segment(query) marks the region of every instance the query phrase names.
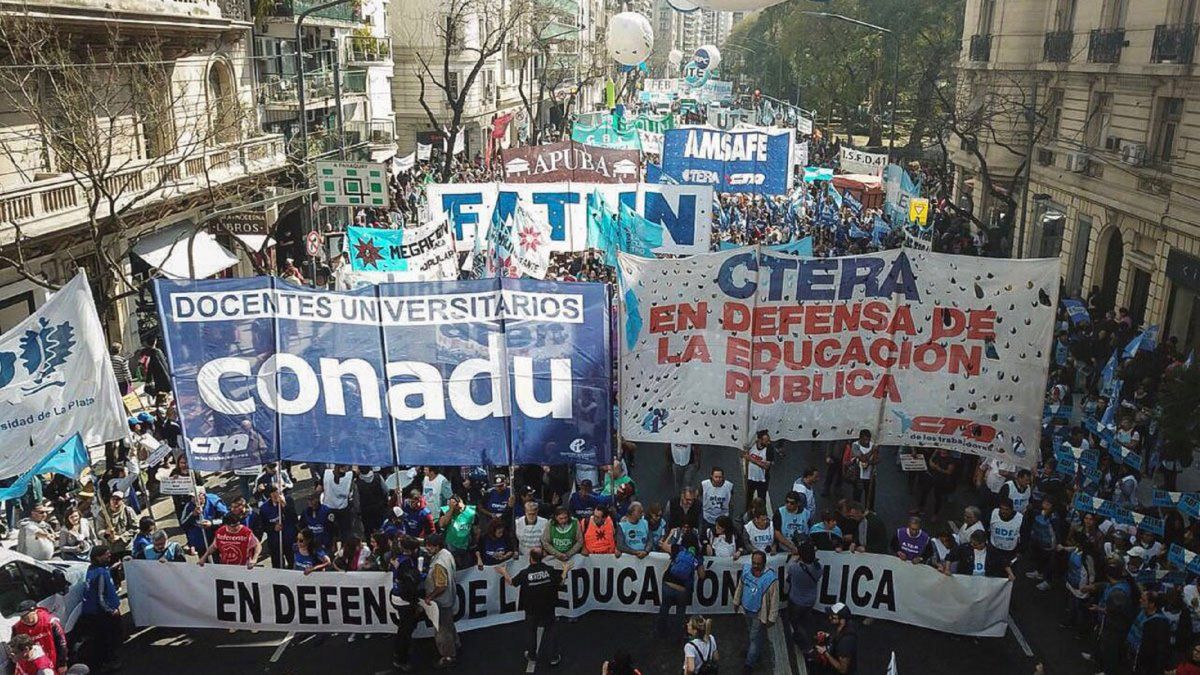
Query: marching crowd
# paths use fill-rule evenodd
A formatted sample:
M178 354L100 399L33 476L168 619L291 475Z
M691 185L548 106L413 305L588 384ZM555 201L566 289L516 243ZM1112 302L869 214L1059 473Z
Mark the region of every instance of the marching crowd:
M667 496L652 488L661 478L638 474L638 446L624 441L606 466L390 467L266 465L257 476L238 476L211 492L179 449L180 429L161 374L153 378L150 358L128 363L114 344L113 368L127 385L139 375L154 383L155 405L129 419L130 439L107 448L104 472L80 483L58 476L5 505L18 551L38 560L58 558L88 563L78 644L69 644L57 617L26 602L7 648L18 673L79 672L114 670L122 632L119 592L125 560L274 567L310 574L373 570L390 572L400 619L394 646L394 666L405 673L414 669L412 634L424 616L434 621L438 668L455 665L461 643L455 628L455 573L470 567L493 568L520 591L526 622L526 657L552 666L560 662L554 619L558 590L578 556L667 556L656 629L665 640L682 640L682 673L707 673L732 656L719 652L711 621L684 612L707 559L724 558L742 563L734 604L744 620L748 647L739 662L750 673L763 660L769 629L782 620L814 673L856 673L859 629L850 609L841 603L817 612L821 551L854 551L890 555L949 574L1032 578L1043 593L1060 584L1068 597L1061 625L1086 641L1085 654L1101 673L1200 674L1200 585L1187 562L1200 548L1200 513L1189 513L1179 497L1145 499L1156 476L1171 491L1186 463L1166 442L1161 407L1191 368L1191 355L1134 323L1126 308L1110 307L1095 288L1076 313L1062 310L1052 353L1040 465L1032 470L939 448L882 448L866 429L852 442L803 443L800 449L818 460L791 480L790 490L770 492L771 476L783 445L765 433L701 477L701 448L688 445L666 447L673 489ZM841 207L834 226L818 225L818 213L832 200L825 183L812 183L785 199L720 195L714 213L714 248L721 243L786 243L813 235L817 255L843 255L899 246L905 240L900 228L877 229L878 210ZM435 168L422 164L394 175L394 211L361 211L361 223L402 225L413 220ZM904 459L910 500L903 522L885 522L875 506L879 465ZM943 206L933 216L936 249L977 254L985 239ZM557 279L613 281L613 272L594 253L556 255L551 274ZM171 497L180 532L169 532L150 514L161 477L193 476L195 492ZM477 162L458 161L455 180L493 181L495 174ZM633 673L633 654L618 653L604 665L608 674ZM816 163L836 163L837 145L813 145ZM786 573L781 579L767 562L772 554L787 554ZM153 467L148 461L160 443L171 449ZM734 483L743 486L744 501L734 503Z

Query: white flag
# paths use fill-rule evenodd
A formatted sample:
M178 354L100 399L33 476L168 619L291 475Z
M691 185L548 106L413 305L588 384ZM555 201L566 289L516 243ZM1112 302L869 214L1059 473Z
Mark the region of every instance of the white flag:
M81 270L71 281L51 296L40 309L0 337L0 477L15 476L31 468L62 440L78 432L87 446L93 446L128 436L127 418L108 355L108 350L86 275Z
M416 152L415 152L403 157L396 156L393 161L393 174L398 175L402 172L410 170L415 166L416 158Z
M431 159L432 144L425 144L417 143L416 159L420 161L427 161Z
M547 276L550 260L550 245L551 227L548 220L536 218L522 201L518 201L511 237L516 266L520 275L542 280Z

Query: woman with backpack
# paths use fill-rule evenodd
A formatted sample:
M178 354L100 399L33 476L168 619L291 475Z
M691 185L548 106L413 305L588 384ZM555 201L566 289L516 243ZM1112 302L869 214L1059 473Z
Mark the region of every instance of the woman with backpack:
M701 616L697 615L691 617L687 624L688 641L684 644L684 656L683 671L684 675L710 675L719 672L719 657L716 640L712 633L712 621Z

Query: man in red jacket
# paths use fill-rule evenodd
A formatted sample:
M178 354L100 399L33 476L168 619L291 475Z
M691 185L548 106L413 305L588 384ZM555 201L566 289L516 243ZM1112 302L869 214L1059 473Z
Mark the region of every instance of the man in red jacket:
M36 645L40 646L43 653L55 666L57 672L64 672L68 664L68 650L65 633L59 619L49 611L36 605L32 600L25 600L17 607L21 617L12 629L12 635L28 635Z

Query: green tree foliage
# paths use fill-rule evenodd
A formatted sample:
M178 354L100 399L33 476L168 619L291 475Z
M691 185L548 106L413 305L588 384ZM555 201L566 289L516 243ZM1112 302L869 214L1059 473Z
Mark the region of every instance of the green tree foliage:
M941 109L935 92L938 87L953 87L954 67L960 47L964 0L834 0L826 4L797 0L768 8L738 25L727 41L722 57L729 60L727 71L776 98L791 101L817 113L819 119L836 118L844 120L847 131L870 135L872 144L879 144L888 124L886 116L892 96L897 43L900 49L897 145L917 152L926 138L938 132ZM867 28L824 17L805 15L804 11L824 11L865 21L893 31L889 37Z

